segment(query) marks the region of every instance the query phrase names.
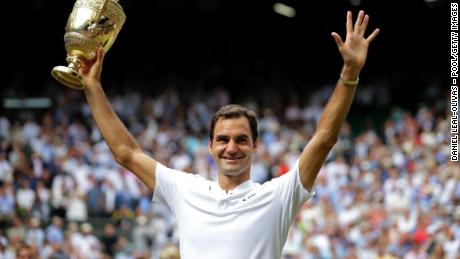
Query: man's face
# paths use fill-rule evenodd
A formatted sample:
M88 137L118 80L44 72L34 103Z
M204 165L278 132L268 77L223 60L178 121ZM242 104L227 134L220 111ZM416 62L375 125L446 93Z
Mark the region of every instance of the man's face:
M249 122L246 117L242 116L243 117L226 119L227 118L221 118L216 122L214 130L214 139L209 141L209 151L216 162L218 168L218 172L230 176L235 176L245 173L249 175L252 155L256 152L257 144L253 141Z
M31 259L33 258L33 254L31 250L32 249L26 248L20 248L20 249L17 254L17 259Z

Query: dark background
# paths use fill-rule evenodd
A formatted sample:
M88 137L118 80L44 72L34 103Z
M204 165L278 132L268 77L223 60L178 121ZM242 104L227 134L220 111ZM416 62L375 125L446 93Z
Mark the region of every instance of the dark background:
M361 75L361 82L379 82L385 85L391 93L392 102L405 106L414 106L423 99L423 90L432 85L448 90L449 46L449 3L444 1L429 2L422 0L403 1L363 0L359 6L354 6L348 1L306 1L296 0L280 1L296 8L297 16L291 19L276 14L272 8L275 0L187 0L166 0L136 1L120 0L128 19L107 55L104 66L103 83L108 91L116 89L140 89L149 93L154 91L158 80L172 82L178 79L191 81L190 85L183 85L184 89L192 87L212 88L218 86L227 87L233 95L240 95L242 90L252 89L256 92L268 88L282 89L290 91L309 91L322 85L336 81L341 68L341 58L330 34L334 30L344 37L346 10L352 10L355 16L360 9L364 9L370 16L369 32L378 26L382 31L371 46L367 64ZM30 1L5 1L2 20L3 64L2 88L3 96L13 93L22 96L41 96L46 86L62 87L50 76L51 69L58 65L66 65L63 37L65 24L74 4L74 0L34 0ZM289 89L284 85L288 81Z

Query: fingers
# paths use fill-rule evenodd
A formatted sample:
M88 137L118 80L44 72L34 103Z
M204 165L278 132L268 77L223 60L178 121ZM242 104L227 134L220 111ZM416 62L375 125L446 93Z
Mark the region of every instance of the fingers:
M85 59L81 59L79 64L78 69L80 75L85 74L88 72L88 68L87 61Z
M332 32L331 34L334 39L335 43L336 43L338 48L340 49L344 43L343 42L340 36L340 34L339 36L336 32Z
M346 29L347 34L351 33L352 31L352 15L351 11L348 11L347 14Z
M379 34L380 30L381 29L376 28L378 29L375 29L372 33L366 40L368 43L372 42L377 35Z
M92 66L96 67L100 67L102 65L104 56L104 52L102 47L100 47L96 50L96 54L95 58L89 62L94 64Z
M369 20L369 16L366 14L364 17L363 21L359 29L359 33L362 37L363 36L366 30Z
M102 64L104 56L105 55L103 47L99 47L97 50L96 57L96 63L98 63L98 65Z
M361 36L364 36L366 30L369 22L369 15L365 14L363 10L361 10L358 15L357 19L354 25L353 32L357 33ZM351 27L352 18L351 13L349 10L347 13L347 33L352 32ZM378 34L380 30L376 28L372 33L366 40L370 43Z
M361 25L363 21L364 15L364 11L361 10L358 15L358 17L355 23L354 28L354 32L357 32L358 34L360 27L361 29Z
M88 60L84 58L81 58L81 62L79 68L79 72L82 76L83 75L90 73L90 71L95 69L96 71L101 69L104 57L104 52L103 47L99 47L96 51L96 55L92 60Z

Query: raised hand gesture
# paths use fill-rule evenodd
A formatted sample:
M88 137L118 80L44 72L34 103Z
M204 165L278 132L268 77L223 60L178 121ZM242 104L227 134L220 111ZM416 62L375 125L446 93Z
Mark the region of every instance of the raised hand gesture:
M344 76L357 78L362 68L366 62L369 44L371 43L378 34L380 30L376 28L366 39L364 36L369 20L369 16L362 11L359 12L358 17L354 25L352 23L352 14L349 10L347 13L346 30L346 37L344 42L338 33L332 31L332 35L342 56L344 63Z

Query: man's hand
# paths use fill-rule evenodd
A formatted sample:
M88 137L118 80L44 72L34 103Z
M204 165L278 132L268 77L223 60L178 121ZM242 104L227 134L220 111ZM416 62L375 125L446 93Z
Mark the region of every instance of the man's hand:
M85 87L92 87L96 84L100 84L101 74L102 70L102 66L104 55L104 51L102 47L98 47L96 54L96 57L92 60L87 60L83 59L81 67L79 69L79 73L80 75L83 79Z
M332 35L336 43L344 61L343 79L348 80L356 80L366 61L369 45L378 34L380 30L376 28L366 39L364 36L369 20L369 16L362 11L359 12L358 17L354 25L352 23L352 14L349 10L347 13L346 30L346 38L344 43L341 37L336 32L332 32Z

